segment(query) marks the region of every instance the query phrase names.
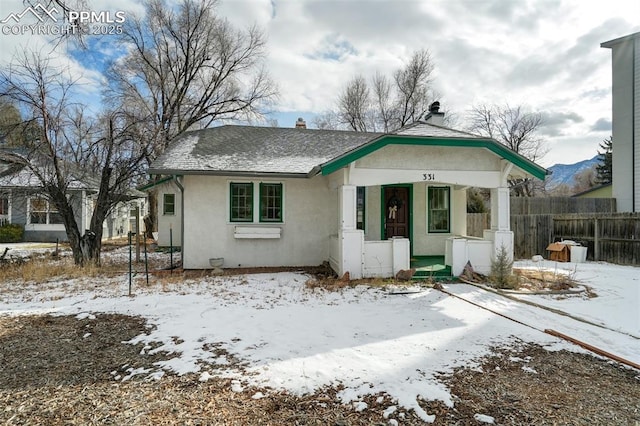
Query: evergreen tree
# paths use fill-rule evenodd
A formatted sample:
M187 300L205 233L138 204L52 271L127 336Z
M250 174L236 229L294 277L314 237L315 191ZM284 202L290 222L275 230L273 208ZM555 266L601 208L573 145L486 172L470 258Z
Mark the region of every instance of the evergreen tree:
M599 184L607 184L612 182L612 135L606 139L599 145L603 151L602 153L599 149L598 153L600 157L599 159L599 163L596 167L597 176L595 181Z

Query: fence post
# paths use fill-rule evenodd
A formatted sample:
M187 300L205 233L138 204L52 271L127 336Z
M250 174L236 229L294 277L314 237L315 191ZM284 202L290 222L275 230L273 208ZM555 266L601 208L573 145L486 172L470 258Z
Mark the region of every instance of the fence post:
M597 217L594 217L594 222L595 220L594 227L594 261L599 261L600 254L599 237L599 221Z

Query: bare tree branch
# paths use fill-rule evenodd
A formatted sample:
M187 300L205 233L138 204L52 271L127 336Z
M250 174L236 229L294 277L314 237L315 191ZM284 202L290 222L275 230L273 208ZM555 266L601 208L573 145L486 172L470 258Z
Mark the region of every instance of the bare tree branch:
M371 80L371 90L363 76L357 76L348 82L338 98L337 105L337 113L341 119L342 124L346 125L350 130L361 131L382 131L387 132L414 122L418 120L428 111L428 107L433 97L433 92L431 88L431 75L433 71L433 65L429 52L423 49L415 52L407 63L401 68L395 71L391 79L377 72Z
M469 130L478 134L492 138L519 154L533 161L540 161L548 151L544 140L536 135L543 123L541 114L536 112L525 112L522 106L513 107L507 104L503 106L480 104L473 107L469 112L468 117L470 125ZM510 182L513 193L518 196L533 196L534 188L530 179L517 179Z
M38 183L42 192L61 215L76 263L82 264L99 262L103 224L105 217L114 206L128 198L127 192L131 183L138 182L143 174L148 147L136 140L130 130L136 123L120 118L123 114L107 113L97 119L86 115L86 106L72 102L76 82L70 76L67 70L54 67L43 55L25 53L0 71L0 99L7 100L16 105L27 115L23 121L38 129L35 139L23 140L23 161L30 174ZM98 189L88 233L81 230L73 206L75 201L70 190Z
M154 141L154 149L150 154L149 161L165 149L169 142L179 134L191 128L208 126L219 120L234 120L261 115L261 108L265 107L278 95L274 83L261 65L264 56L265 38L258 28L252 27L244 31L234 29L227 21L215 15L216 0L182 0L174 10L161 0L147 0L145 4L147 10L145 18L129 18L121 42L129 53L110 67L111 84L109 88L112 103L145 125L139 129L141 137Z

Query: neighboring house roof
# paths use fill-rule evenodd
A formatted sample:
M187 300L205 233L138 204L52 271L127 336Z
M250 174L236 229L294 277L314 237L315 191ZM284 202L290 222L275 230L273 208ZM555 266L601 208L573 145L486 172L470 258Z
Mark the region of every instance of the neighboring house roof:
M23 168L18 171L11 174L8 174L0 177L0 187L9 188L37 188L42 186L40 180L36 177L32 171L27 168ZM72 180L70 183L68 188L77 190L88 189L96 189L96 187L78 180Z
M230 125L187 132L174 140L167 150L149 168L149 174L188 174L253 175L268 174L310 176L318 173L329 174L357 159L389 144L401 144L474 147L485 148L510 161L527 173L542 179L547 173L545 169L505 147L494 140L425 122L416 122L389 134L345 131L245 126L234 126Z
M0 149L0 188L38 188L42 186L41 182L33 172L26 166L28 162L17 149ZM86 179L80 179L74 178L69 185L69 189L75 189L79 190L86 189L95 189L99 186L93 177L89 177ZM47 174L46 167L41 167L40 173Z
M572 197L576 197L589 198L592 196L599 198L612 198L612 183L606 183L608 184L603 184L572 195Z
M611 40L604 42L602 42L600 46L604 48L611 48L615 45L624 42L632 40L637 38L640 39L640 32L636 32L626 36L621 37Z

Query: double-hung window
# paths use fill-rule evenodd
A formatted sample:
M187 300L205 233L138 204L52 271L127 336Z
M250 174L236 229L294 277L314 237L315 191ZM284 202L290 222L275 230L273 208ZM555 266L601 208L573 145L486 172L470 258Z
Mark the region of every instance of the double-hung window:
M284 198L284 189L282 183L263 182L230 182L230 189L229 197L230 207L230 222L261 223L279 223L283 222ZM254 215L254 211L259 212Z
M166 193L168 194L164 194L163 201L163 214L166 215L175 215L175 194L171 193Z
M29 199L29 224L64 224L61 216L58 212L54 205L44 198L38 197L33 197Z
M282 183L260 183L260 222L282 222Z
M253 183L232 183L230 185L230 222L253 222Z
M428 233L450 233L450 187L428 187Z

